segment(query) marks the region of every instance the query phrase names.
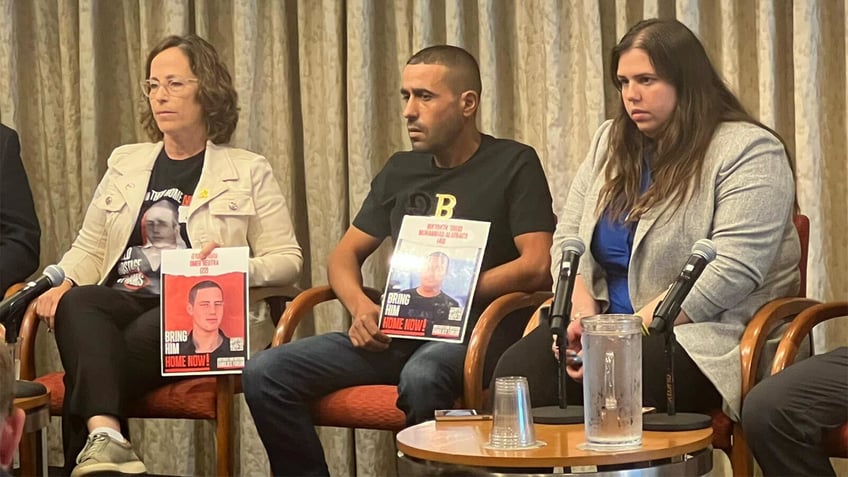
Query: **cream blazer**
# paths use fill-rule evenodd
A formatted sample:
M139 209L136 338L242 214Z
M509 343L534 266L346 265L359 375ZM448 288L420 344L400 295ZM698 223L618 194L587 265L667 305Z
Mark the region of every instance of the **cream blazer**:
M249 283L251 287L292 285L297 279L302 267L301 249L296 240L287 206L269 163L264 157L244 150L207 142L206 154L200 179L187 212L187 232L193 249L214 241L223 246L249 246L251 257L249 261ZM109 159L107 171L96 189L80 230L70 249L59 263L66 275L80 285L103 283L124 251L137 220L155 161L163 147L163 142L126 145L115 149Z

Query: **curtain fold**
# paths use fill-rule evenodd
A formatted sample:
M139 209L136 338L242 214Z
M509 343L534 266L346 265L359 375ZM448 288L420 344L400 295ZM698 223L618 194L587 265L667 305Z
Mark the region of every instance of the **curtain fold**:
M42 228L42 266L56 262L73 240L113 147L147 140L137 119L145 103L140 88L147 52L166 35L196 32L214 44L230 68L240 98L240 120L232 143L267 156L286 195L306 261L301 287L326 283L327 258L356 213L375 175L393 151L409 148L399 92L402 66L411 54L428 45L445 42L465 47L479 59L483 84L479 121L482 131L528 143L539 152L559 210L596 127L618 110L620 101L609 77L609 50L634 22L646 17L678 18L696 32L726 81L752 113L783 136L795 158L798 202L812 224L807 294L822 301L848 297L848 237L841 230L848 221L848 167L844 156L848 145L848 17L845 0L581 0L575 1L417 0L0 0L0 121L18 130ZM132 422L132 439L153 474L209 475L214 473L214 429L210 423L144 420ZM385 476L395 474L393 436L386 432L320 429L333 475ZM237 405L236 461L239 475L268 475L267 460L241 396ZM301 325L298 336L348 329L349 319L339 305L325 305ZM365 284L383 287L391 248L386 243L363 266ZM60 369L52 336L39 335L39 373ZM816 343L827 348L848 342L848 325L837 323L817 331ZM60 427L54 418L49 435L49 462L61 463Z

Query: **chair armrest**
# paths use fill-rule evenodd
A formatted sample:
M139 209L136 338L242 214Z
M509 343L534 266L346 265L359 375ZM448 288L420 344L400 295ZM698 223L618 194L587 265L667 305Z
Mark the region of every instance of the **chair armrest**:
M337 298L336 294L329 285L325 285L308 289L298 294L286 308L277 326L272 343L272 347L278 346L289 342L292 338L296 328L304 317L317 305ZM363 292L377 304L380 300L381 291L368 287L363 287Z
M25 282L20 282L12 285L7 289L4 295L4 299L9 297L16 293L20 290L25 286Z
M534 293L514 292L502 296L496 299L484 310L472 332L466 354L464 369L464 390L463 399L465 407L481 410L483 402L483 371L486 355L490 341L497 326L512 312L526 308L537 308L551 296L551 292L538 292Z
M20 380L32 380L36 378L35 367L35 339L41 320L35 315L35 302L31 302L25 311L19 331L20 351Z
M31 380L35 378L35 336L37 332L40 321L35 315L34 302L28 305L24 313L18 334L19 341L21 346L20 355L20 379L25 380ZM27 283L21 282L8 287L3 298L7 298L16 293L24 287Z
M848 302L832 302L819 304L808 308L798 314L789 326L779 344L771 370L772 375L781 371L795 361L801 343L805 337L811 333L813 327L822 322L834 318L848 316Z
M804 310L818 303L817 301L807 298L781 298L771 301L760 308L748 324L743 334L740 344L741 364L742 368L741 395L742 400L753 387L756 382L758 367L764 345L770 333L778 326L792 319Z

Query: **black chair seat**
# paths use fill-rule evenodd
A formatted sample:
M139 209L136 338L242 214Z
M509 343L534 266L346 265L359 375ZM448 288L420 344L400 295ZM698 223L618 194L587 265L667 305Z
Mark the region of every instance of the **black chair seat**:
M14 396L16 399L21 398L35 397L43 395L47 393L47 389L43 384L24 380L17 380L14 385Z

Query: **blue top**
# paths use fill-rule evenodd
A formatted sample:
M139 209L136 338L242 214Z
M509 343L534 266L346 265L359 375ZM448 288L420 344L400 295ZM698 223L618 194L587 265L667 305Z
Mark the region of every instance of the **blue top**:
M631 256L635 231L637 223L625 223L623 218L616 219L610 218L608 207L604 212L603 217L597 223L591 242L591 250L595 260L605 272L610 303L607 313L633 314L634 310L629 296L628 277L629 260ZM641 192L645 193L651 182L651 173L646 153L645 157L641 183Z

